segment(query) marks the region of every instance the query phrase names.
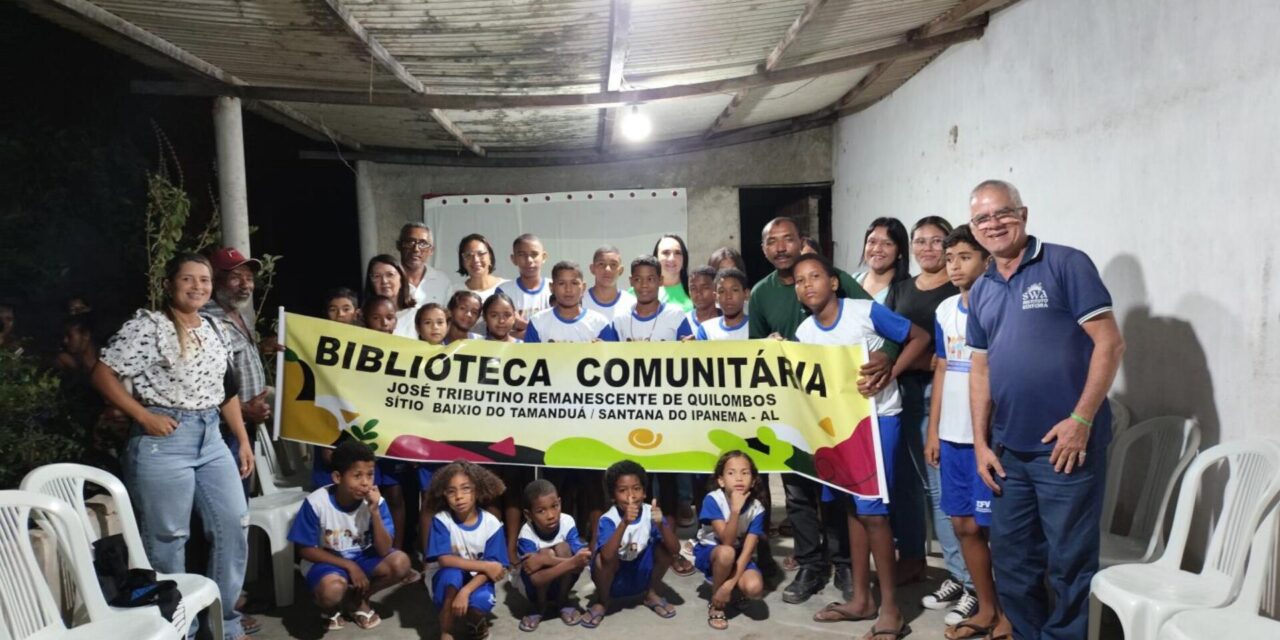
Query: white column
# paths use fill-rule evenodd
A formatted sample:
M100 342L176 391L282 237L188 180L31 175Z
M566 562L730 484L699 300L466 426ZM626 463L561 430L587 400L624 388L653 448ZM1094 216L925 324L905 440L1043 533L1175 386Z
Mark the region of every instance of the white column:
M359 243L363 270L371 258L378 254L378 236L376 212L370 165L369 161L356 161L356 188L358 216Z
M215 97L213 109L215 132L222 234L223 245L233 247L246 255L250 255L249 227L241 105L239 97Z

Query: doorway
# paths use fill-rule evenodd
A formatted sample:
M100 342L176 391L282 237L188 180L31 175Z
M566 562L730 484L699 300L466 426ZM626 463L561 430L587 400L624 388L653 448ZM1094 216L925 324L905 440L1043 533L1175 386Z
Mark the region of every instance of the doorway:
M740 227L741 246L749 280L754 285L774 270L764 255L759 240L763 227L771 220L780 216L786 216L795 220L801 234L816 239L824 255L832 256L831 222L832 210L831 183L792 185L757 187L744 187L739 189Z

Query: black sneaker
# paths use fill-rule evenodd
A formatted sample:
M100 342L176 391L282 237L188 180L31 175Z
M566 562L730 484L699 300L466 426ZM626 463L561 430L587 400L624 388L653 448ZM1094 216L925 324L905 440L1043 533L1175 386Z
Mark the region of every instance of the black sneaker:
M784 589L782 597L783 601L789 604L797 604L805 602L813 595L821 591L825 585L826 577L823 572L818 569L810 567L803 567L798 570L793 581Z
M976 597L973 593L966 590L954 605L953 605L944 618L944 623L948 625L955 625L966 619L970 618L978 612L978 601Z
M925 608L933 610L940 610L948 607L959 600L965 593L964 586L949 577L934 591L922 597L921 604Z

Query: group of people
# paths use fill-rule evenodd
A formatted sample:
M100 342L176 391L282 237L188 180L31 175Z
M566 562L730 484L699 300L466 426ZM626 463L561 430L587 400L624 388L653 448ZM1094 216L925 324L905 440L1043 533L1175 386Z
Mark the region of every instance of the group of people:
M704 267L691 268L687 246L676 234L660 237L652 253L626 261L615 247L600 247L585 270L572 260L559 260L544 277L547 253L537 236L522 234L511 245L515 279L497 277L495 248L483 235L471 234L458 243L458 283L430 264L435 238L422 223L405 224L397 241L398 256L378 255L368 263L363 294L339 288L324 300L325 317L439 345L461 340L548 342L781 339L827 345L868 345L868 361L856 375L860 392L874 400L890 500L850 499L794 474L783 475L787 521L772 527L767 484L746 452L725 451L710 478L648 473L636 462L621 459L606 471L546 470L538 480L521 468L456 462L432 467L382 459L349 437L316 451L315 483L289 533L302 556L304 575L329 628L379 624L367 597L381 588L417 580L424 569L446 638L464 621L473 635L485 635L497 583L505 577L530 601L519 627L530 632L550 613L568 625L599 626L615 601L633 596L663 619L678 612L656 589L668 570L683 576L702 572L710 587L706 624L726 630L729 606L762 596L767 572L795 571L781 598L792 605L807 601L832 579L846 599L816 611L816 621L874 620L868 640L900 638L911 632L896 599L899 584L924 579L929 513L950 574L921 604L947 610L947 638L1078 638L1084 635L1089 580L1097 567L1099 518L1110 417L1104 401L1124 350L1106 289L1089 257L1069 247L1044 243L1026 233L1028 210L1013 184L987 180L969 194L970 223L958 227L931 215L907 228L895 218L876 218L864 234L863 271L856 278L835 267L789 218L775 218L761 231L761 250L775 269L751 287L738 252L721 248ZM240 595L245 565L246 480L253 471L252 433L272 416L259 353L279 347L254 333L251 302L257 262L227 247L207 255L181 255L168 266L162 311L141 311L112 338L92 366L92 383L131 423L123 466L152 563L161 572L180 572L194 506L212 543L209 572L230 604ZM584 610L569 594L584 569L595 585L595 598ZM253 631L234 606L225 606L224 629L233 640ZM768 540L790 529L795 553L776 564ZM406 523L406 486L419 488L420 519ZM697 533L683 545L676 531L697 524ZM910 255L921 273L909 275Z

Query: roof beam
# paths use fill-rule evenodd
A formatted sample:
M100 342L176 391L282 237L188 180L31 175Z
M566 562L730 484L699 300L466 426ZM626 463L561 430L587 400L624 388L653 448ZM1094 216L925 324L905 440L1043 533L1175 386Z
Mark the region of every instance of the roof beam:
M347 30L351 34L364 45L370 56L384 69L391 74L414 93L419 94L428 93L425 84L405 68L373 35L369 34L352 13L340 0L322 0L332 13ZM485 150L461 130L441 109L431 108L428 113L438 124L452 135L457 141L476 155L485 156Z
M983 6L991 2L991 0L963 0L950 9L930 20L921 26L908 32L906 36L906 42L912 42L929 37L941 32ZM864 94L897 60L891 59L879 63L852 88L833 103L821 111L843 114L853 105L857 98ZM980 23L986 24L985 16Z
M622 88L625 60L629 49L631 18L631 0L613 0L611 8L612 16L610 34L610 49L608 61L608 68L603 86L603 91L618 91ZM598 146L601 153L606 152L611 144L618 114L616 106L600 109L600 126Z
M985 24L975 24L924 38L824 61L720 80L640 90L608 91L591 94L554 94L496 95L387 93L261 86L221 86L213 84L135 81L132 88L137 93L167 95L235 95L247 99L419 109L433 108L463 110L596 108L724 93L794 82L869 66L922 51L928 51L979 38L984 32Z
M827 0L808 0L800 15L795 19L761 65L757 67L757 72L765 72L772 71L781 60L785 52L797 38L800 32L812 19L821 8L826 4ZM704 134L704 138L708 138L715 134L734 114L746 96L748 90L744 89L735 93L729 103L713 121Z

